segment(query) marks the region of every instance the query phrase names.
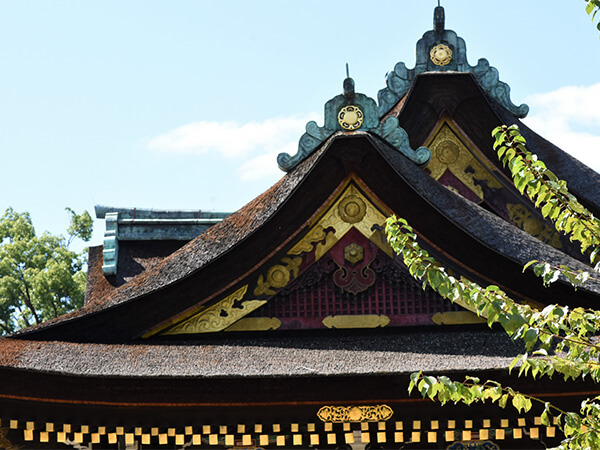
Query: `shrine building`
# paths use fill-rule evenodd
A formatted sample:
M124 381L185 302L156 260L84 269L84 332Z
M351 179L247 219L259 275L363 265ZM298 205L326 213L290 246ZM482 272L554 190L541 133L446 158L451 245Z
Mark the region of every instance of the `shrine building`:
M344 79L343 92L325 103L323 125L309 121L293 156L282 152L274 162L286 173L278 183L234 213L96 207L96 215L106 221L104 245L90 248L85 306L79 310L0 339L0 448L75 449L470 449L541 448L557 445L563 437L555 424L543 425L537 410L527 415L488 404L441 405L407 392L410 374L419 370L460 380L469 375L492 379L570 410L578 410L582 399L600 394L593 382L510 377L507 366L523 347L470 311L444 299L412 278L385 238L384 222L393 213L412 224L422 246L454 274L484 285L497 285L517 301L538 307L554 303L596 308L600 300L600 284L592 280L576 291L560 280L547 288L524 265L533 258L585 270L587 257L521 194L494 153L491 132L496 126L517 124L530 149L554 171L589 210L600 216L600 176L520 122L530 108L512 103L509 87L485 58L470 65L464 39L445 27L444 8L436 7L433 27L417 43L414 69L399 61L389 73L376 101L360 93L360 80Z

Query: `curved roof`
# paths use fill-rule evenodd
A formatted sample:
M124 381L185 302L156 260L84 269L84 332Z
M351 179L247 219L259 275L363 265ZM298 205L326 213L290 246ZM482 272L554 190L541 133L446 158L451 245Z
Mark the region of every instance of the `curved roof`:
M392 210L410 221L436 256L463 274L485 284L494 283L520 298L545 302L564 297L575 303L591 304L597 301L600 285L592 280L575 295L559 284L549 290L541 290L539 280L529 279L539 286L531 287L519 282L521 267L531 259L540 259L584 269L585 265L534 238L481 207L450 191L429 176L382 139L365 133L335 135L319 150L269 190L156 265L121 287L89 303L79 311L20 333L35 339L49 339L118 341L134 339L150 326L197 304L208 301L219 292L224 292L238 280L254 270L292 237L276 230L301 230L313 213L349 174L354 173ZM229 268L234 261L236 266L233 271ZM223 267L228 267L226 275L222 273Z

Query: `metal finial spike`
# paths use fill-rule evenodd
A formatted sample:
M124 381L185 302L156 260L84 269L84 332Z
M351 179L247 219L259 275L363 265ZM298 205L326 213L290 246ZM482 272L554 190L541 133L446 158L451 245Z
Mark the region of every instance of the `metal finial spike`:
M350 78L349 71L349 65L350 64L346 63L346 72L347 78Z
M438 0L438 7L442 6L440 4L440 0Z
M439 33L444 31L445 25L445 17L444 8L440 6L439 7L440 0L438 0L438 5L434 10L434 30Z

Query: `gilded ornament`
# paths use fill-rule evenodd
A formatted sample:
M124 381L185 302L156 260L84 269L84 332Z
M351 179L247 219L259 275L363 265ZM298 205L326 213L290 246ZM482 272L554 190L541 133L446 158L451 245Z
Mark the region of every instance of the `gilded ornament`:
M535 218L529 210L523 204L506 204L511 222L524 231L543 242L556 248L563 248L558 233L550 226Z
M436 149L436 157L443 163L448 165L453 163L459 158L460 151L456 143L450 140L446 140L441 143Z
M317 417L324 422L337 423L360 422L379 422L386 421L391 418L394 412L388 405L374 405L372 406L323 406L317 413Z
M483 200L484 196L483 190L478 182L483 181L487 182L488 187L495 189L500 189L504 187L494 176L491 169L480 162L468 148L463 143L448 124L444 123L441 127L430 144L432 156L427 168L434 179L438 180L443 176L446 171L449 171L480 199Z
M355 243L352 243L344 248L344 259L351 263L355 264L360 261L364 258L364 251L363 247Z
M389 316L383 315L337 315L335 316L328 316L324 318L322 322L325 327L330 328L342 329L361 328L367 328L386 327L390 322Z
M338 114L338 122L343 129L347 130L352 131L357 129L361 127L363 123L364 119L364 114L358 106L353 105L349 105L342 108Z
M349 421L354 422L359 422L362 416L362 412L360 408L355 406L349 409L348 414Z
M266 282L264 277L261 273L258 278L257 281L257 285L254 290L254 295L258 296L261 295L275 295L275 291L271 289L271 285L270 285L267 280Z
M354 227L386 253L392 255L392 251L388 243L383 239L378 228L382 229L385 223L386 216L377 209L370 200L365 197L354 184L350 184L317 221L304 237L290 250L287 254L300 254L304 250L311 249L316 242L315 255L315 260L319 260L323 255L329 251L350 228Z
M266 303L264 300L248 300L242 301L249 285L245 285L227 297L197 314L168 330L163 333L165 335L190 334L215 332L223 330L231 325L238 320Z
M268 269L266 278L268 283L275 288L281 288L285 286L289 282L290 278L290 274L286 267L280 265L275 265Z
M342 220L348 223L353 224L361 221L366 213L366 205L364 201L359 197L355 195L349 195L340 202L338 206L338 212Z
M452 311L448 312L443 313L439 312L433 315L431 319L435 324L440 325L472 324L479 323L486 323L486 319L485 319L470 311Z
M324 240L326 237L326 233L322 226L315 226L287 253L290 255L299 255L303 253L308 253L312 251L314 244Z
M290 282L291 274L295 277L297 277L302 260L301 256L293 258L289 257L285 257L280 260L285 265L277 264L269 268L267 271L266 277L261 274L258 278L256 287L254 290L254 295L273 295L277 292L273 289L279 289L285 287Z
M281 321L277 318L261 317L250 317L248 318L243 318L234 323L224 330L228 332L233 331L261 331L274 330L278 329L281 325Z
M297 257L295 258L285 257L280 260L286 265L287 269L292 272L292 273L295 279L298 275L300 266L302 263L302 258Z
M447 45L443 44L438 44L431 49L430 54L430 58L433 63L438 66L445 66L449 64L452 59L452 51Z

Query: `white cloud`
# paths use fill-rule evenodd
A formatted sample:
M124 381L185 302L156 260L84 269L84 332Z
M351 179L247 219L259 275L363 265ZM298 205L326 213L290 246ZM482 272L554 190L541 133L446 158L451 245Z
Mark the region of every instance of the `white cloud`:
M240 123L231 121L222 122L214 121L201 121L183 125L151 139L147 145L149 149L165 153L185 155L200 155L208 153L218 154L226 158L235 158L240 164L236 170L239 177L242 181L253 181L261 179L268 179L275 180L283 175L276 162L277 155L283 151L292 155L297 152L298 142L305 129L306 123L311 120L319 120L319 114L313 113L306 115L267 119L261 122Z
M315 114L309 115L267 119L261 122L240 123L231 121L222 122L214 121L201 121L183 125L149 140L148 148L163 152L183 154L199 154L215 152L229 158L242 158L268 152L273 153L279 153L293 141L297 143L304 130L306 123L310 120L314 120Z
M276 160L278 153L274 152L275 153L267 153L261 154L244 162L237 170L240 179L244 181L252 181L269 178L270 179L276 179L284 174L278 167Z
M530 115L524 122L541 135L600 173L600 107L600 83L589 86L568 86L546 93L531 95L524 100L530 105Z

